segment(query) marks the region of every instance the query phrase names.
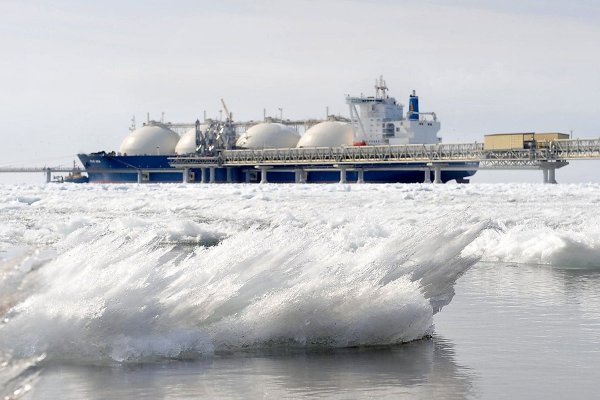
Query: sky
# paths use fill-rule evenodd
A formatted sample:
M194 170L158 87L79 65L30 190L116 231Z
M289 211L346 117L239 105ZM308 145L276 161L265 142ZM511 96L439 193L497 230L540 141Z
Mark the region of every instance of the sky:
M264 107L271 116L283 109L284 118L323 118L327 106L332 113L348 116L345 94L372 94L375 77L383 74L392 95L405 104L413 88L419 94L422 111L435 111L442 124L440 135L445 143L481 141L486 133L535 131L572 132L574 137L600 137L600 51L600 5L593 1L555 1L395 0L185 1L21 1L3 0L0 4L0 116L5 125L0 148L0 166L69 164L76 153L118 149L135 114L138 124L149 114L157 120L163 111L167 122L190 122L203 115L218 116L222 97L238 120L261 120ZM561 182L600 182L600 162L577 162L556 173ZM541 181L541 172L496 172L480 172L473 181Z

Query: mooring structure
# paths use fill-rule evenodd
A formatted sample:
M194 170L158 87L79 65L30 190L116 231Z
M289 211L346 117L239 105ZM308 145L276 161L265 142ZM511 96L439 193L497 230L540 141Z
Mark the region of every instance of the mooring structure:
M486 149L483 143L360 146L317 148L263 149L222 150L211 156L190 155L170 157L171 172L182 173L181 182L191 182L192 171L200 171L198 182L205 183L232 182L231 170L241 168L245 170L248 182L251 173L259 173L259 182L269 182L269 174L281 172L294 172L296 184L306 182L306 174L311 171L338 171L339 182L346 183L348 171L355 171L353 182L361 183L365 172L379 170L410 170L423 172L423 182L441 183L442 171L513 170L541 170L543 183L556 183L556 170L565 166L574 160L600 160L600 139L563 139L549 142L542 147L510 149ZM51 182L54 174L65 173L86 173L80 167L0 167L0 173L44 173L47 182ZM104 172L130 174L137 173L139 183L145 182L144 175L165 170L124 168L120 169L95 169L94 172ZM225 179L217 180L216 169L226 169Z
M441 171L473 170L541 170L544 183L556 183L556 170L565 166L572 160L600 160L600 139L568 139L549 142L545 147L525 149L513 149L493 150L485 149L484 143L402 145L314 148L229 150L224 150L213 156L179 156L171 158L171 165L177 169L181 169L186 178L185 170L198 169L202 171L202 181L214 182L214 170L218 168L245 167L250 171L253 169L261 171L261 182L268 182L268 173L295 171L297 183L303 183L306 171L339 170L340 182L347 182L346 175L347 171L357 171L357 183L362 182L361 177L365 171L381 169L390 170L416 170L423 171L423 182L441 183ZM208 171L209 179L205 180L205 171Z

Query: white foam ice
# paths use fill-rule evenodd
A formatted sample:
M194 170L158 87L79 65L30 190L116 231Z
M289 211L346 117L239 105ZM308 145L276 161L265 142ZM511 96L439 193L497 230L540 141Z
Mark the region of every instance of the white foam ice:
M334 347L399 343L420 338L432 331L433 315L452 300L454 281L479 259L581 265L596 258L598 221L590 206L600 191L598 186L475 185L471 186L391 185L85 185L29 186L0 186L1 248L51 249L38 254L45 260L35 268L25 268L15 255L3 255L2 270L22 269L22 274L6 273L20 282L0 330L0 349L18 358L41 354L80 361L131 361L210 354L215 351L270 346L307 346ZM39 199L27 205L14 200L18 197Z
M477 255L485 261L512 263L540 264L561 268L600 268L600 216L595 211L600 201L600 187L595 184L567 185L522 185L481 185L465 190L468 195L477 196L478 200L470 210L481 215L489 215L500 229L486 231L469 246L465 250L464 254Z

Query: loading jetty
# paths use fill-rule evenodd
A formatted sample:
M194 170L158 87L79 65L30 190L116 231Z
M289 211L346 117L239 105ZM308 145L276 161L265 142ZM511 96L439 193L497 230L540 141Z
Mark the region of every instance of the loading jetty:
M216 183L216 169L239 167L246 167L249 183L253 169L260 175L260 182L269 182L268 175L291 171L295 173L297 183L304 183L303 177L306 172L314 170L324 170L337 171L341 183L348 182L347 171L357 171L355 182L361 183L364 172L380 169L402 169L422 171L422 182L440 183L443 171L500 170L541 170L543 183L556 183L556 170L565 166L572 160L600 160L600 139L563 139L564 134L549 134L519 133L487 135L483 143L478 143L366 146L327 148L312 148L245 150L226 150L213 157L187 156L180 156L171 158L171 165L181 171L184 182L192 168L201 170L200 181L206 183ZM502 146L504 140L510 146Z
M221 183L233 182L232 173L226 171L243 170L245 182L269 182L271 177L285 172L294 174L296 183L306 182L305 176L312 171L330 171L337 174L341 183L355 182L361 183L365 172L380 169L421 171L422 182L440 183L443 171L470 170L541 170L543 183L556 183L556 170L566 166L573 160L600 160L600 139L560 139L558 134L517 133L511 134L487 135L483 143L400 145L273 149L223 150L212 156L177 156L169 158L171 172L179 174L181 178L180 182ZM53 175L61 173L86 173L78 167L40 167L0 167L0 173L44 173L47 182L52 182ZM165 169L137 168L134 172L138 177L137 181L142 184L151 173L163 173ZM131 168L111 169L106 172L132 174ZM349 180L349 172L354 172L353 178ZM501 145L502 140L511 145Z

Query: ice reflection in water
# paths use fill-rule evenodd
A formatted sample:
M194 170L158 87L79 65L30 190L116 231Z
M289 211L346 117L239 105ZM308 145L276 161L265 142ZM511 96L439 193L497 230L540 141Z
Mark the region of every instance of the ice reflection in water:
M95 399L116 398L158 399L175 398L345 398L415 398L458 399L472 394L472 372L456 364L452 344L440 336L400 346L362 349L345 349L322 352L288 351L241 353L218 355L204 360L133 366L105 367L56 366L50 367L35 389L35 399Z
M474 386L480 398L520 398L525 392L538 399L596 398L600 364L600 270L596 268L588 269L577 269L525 264L481 263L473 267L458 284L456 298L444 312L436 316L436 331L453 338L459 362L477 371L478 378Z

